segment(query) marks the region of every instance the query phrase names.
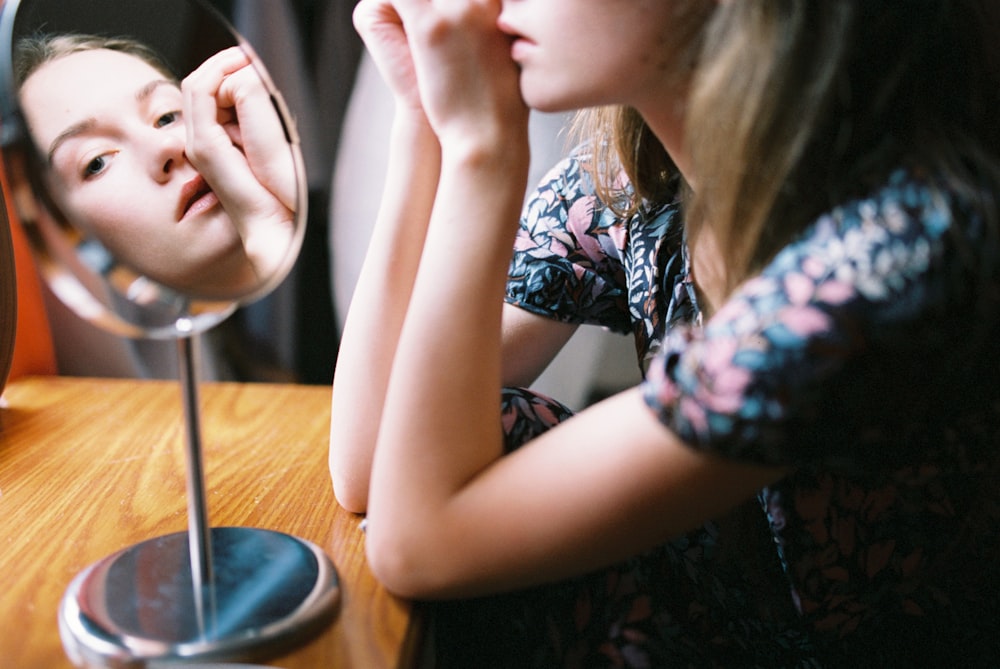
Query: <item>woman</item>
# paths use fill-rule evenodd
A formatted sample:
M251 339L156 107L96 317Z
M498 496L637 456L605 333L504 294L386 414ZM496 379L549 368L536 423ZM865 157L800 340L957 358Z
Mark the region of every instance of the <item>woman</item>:
M297 195L292 154L268 93L246 54L238 46L216 53L180 83L154 51L135 40L85 35L55 35L23 40L17 45L16 70L21 105L36 148L42 153L46 180L55 202L67 219L134 271L175 290L203 298L232 298L247 295L266 281L283 261L290 244ZM88 251L92 264L105 262Z
M397 98L391 174L371 247L346 324L334 385L330 467L341 504L368 515L367 551L375 575L405 597L468 600L440 606L439 640L448 652L467 641L476 653L454 661L509 666L893 666L936 661L996 664L998 511L997 436L1000 403L997 193L1000 135L994 117L998 94L997 8L985 0L913 2L770 0L361 0L354 20ZM645 382L570 417L557 403L506 386L526 386L582 322L634 333ZM526 165L525 106L550 111L577 108L593 139L549 175L515 224ZM502 624L490 643L461 635L484 634Z

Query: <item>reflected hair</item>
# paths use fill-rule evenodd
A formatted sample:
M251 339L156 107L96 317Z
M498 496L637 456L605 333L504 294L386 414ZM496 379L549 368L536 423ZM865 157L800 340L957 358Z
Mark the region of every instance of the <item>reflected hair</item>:
M178 76L157 51L141 41L125 36L112 37L80 33L42 34L22 38L17 41L14 51L14 76L18 90L30 76L44 64L75 53L97 50L107 50L119 52L133 56L147 63L170 81L179 82Z

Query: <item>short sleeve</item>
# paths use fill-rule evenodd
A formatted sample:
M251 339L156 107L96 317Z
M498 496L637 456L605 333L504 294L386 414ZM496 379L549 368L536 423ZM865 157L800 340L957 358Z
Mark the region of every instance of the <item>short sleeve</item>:
M619 333L630 332L624 269L621 260L626 241L625 227L596 196L585 166L577 153L563 161L545 177L524 208L509 270L506 294L506 302L537 314L569 323L601 325Z
M845 468L864 467L874 459L896 461L907 458L908 436L937 416L949 421L950 402L975 389L963 385L961 359L973 317L969 273L956 271L955 246L946 233L957 215L942 192L909 181L899 174L875 197L846 205L821 218L797 240L781 251L760 275L745 282L702 328L678 329L667 336L644 381L644 398L665 425L693 447L733 458L765 464ZM927 388L927 379L935 379L936 387Z

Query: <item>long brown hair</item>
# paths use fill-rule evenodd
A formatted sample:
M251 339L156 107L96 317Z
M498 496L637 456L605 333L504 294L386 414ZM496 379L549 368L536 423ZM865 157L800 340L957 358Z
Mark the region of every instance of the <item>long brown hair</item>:
M927 170L977 200L996 234L996 205L992 194L1000 185L1000 46L1000 4L993 0L914 0L903 3L872 0L740 0L718 3L686 42L701 50L692 68L686 115L685 142L698 184L685 205L689 235L696 236L702 223L709 220L720 234L730 289L757 270L819 214L848 197L866 194L898 166ZM617 168L624 171L634 187L632 212L641 200L668 197L676 168L636 111L620 108L591 111L583 116L597 150L607 151L597 162L599 193L610 202L620 199L611 179Z

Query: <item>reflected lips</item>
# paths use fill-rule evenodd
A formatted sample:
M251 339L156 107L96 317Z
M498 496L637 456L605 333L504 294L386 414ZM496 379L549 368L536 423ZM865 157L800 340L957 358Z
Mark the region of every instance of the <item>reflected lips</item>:
M212 207L218 200L204 179L199 175L184 184L181 193L177 219L179 221L193 213L199 213Z

